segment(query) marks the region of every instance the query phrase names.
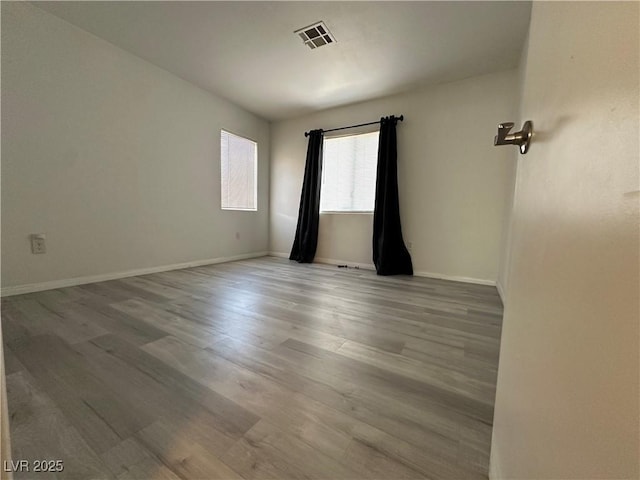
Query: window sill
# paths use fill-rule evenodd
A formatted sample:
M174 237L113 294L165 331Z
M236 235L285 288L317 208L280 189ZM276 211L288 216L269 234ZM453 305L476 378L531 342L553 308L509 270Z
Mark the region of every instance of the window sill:
M373 215L374 211L322 211L321 210L320 215L351 215L355 214L360 215Z

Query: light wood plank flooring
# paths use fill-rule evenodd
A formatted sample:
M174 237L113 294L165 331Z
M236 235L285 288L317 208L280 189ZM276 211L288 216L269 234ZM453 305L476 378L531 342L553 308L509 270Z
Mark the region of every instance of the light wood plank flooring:
M464 479L487 478L502 311L497 291L492 287L413 277L377 277L374 272L321 265L300 265L284 259L263 258L149 275L5 298L1 302L13 459L63 459L65 471L55 474L16 473L15 478L223 479Z

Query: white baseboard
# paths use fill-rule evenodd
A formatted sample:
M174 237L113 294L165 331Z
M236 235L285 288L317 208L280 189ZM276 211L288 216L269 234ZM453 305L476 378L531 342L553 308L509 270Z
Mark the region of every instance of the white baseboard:
M281 252L277 252L271 251L267 254L270 256L282 258L289 258L289 253Z
M496 286L496 282L491 280L481 279L470 277L456 276L420 271L414 271L414 276L440 279L468 283L492 286ZM360 268L360 269L375 270L374 264L368 264L356 263L344 260L338 260L319 257L315 257L314 262L335 265L347 265ZM269 252L269 255L282 258L288 258L290 254L281 252Z
M428 272L420 271L414 271L414 276L417 276L431 278L467 283L483 285L492 286L496 286L496 282L491 280L474 278L473 277L455 276L437 273Z
M496 281L496 287L498 291L498 293L502 302L503 306L506 305L505 300L506 300L506 296L504 292L504 289L500 281Z
M111 273L57 280L38 283L20 285L16 286L2 287L0 293L2 297L36 292L105 281L129 277L201 266L222 263L252 258L267 256L268 252L264 251L225 257L220 257L211 259L199 260L175 264L116 272Z
M374 264L360 263L353 262L345 260L340 260L332 259L321 257L316 257L314 260L319 263L327 264L332 265L347 265L350 267L354 267L359 269L372 270L376 271Z
M490 457L489 470L488 474L489 480L499 480L504 478L501 473L497 452L492 440L492 443Z
M375 270L375 266L373 264L357 263L352 261L331 259L322 257L314 257L314 263L317 263L333 265L346 265L360 269ZM282 258L289 258L290 253L278 252L269 252L269 255L272 256Z

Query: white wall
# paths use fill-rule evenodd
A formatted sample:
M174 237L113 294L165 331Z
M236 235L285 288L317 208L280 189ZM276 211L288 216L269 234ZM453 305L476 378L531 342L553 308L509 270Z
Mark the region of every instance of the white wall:
M405 242L412 242L412 257L415 272L496 282L506 207L510 189L509 176L514 160L513 147L493 147L493 140L498 123L512 120L517 108L516 71L507 71L431 87L404 94L325 111L303 117L272 124L271 179L271 251L289 254L295 232L307 144L304 132L314 128L329 128L371 121L390 114L404 114L406 120L398 125L398 163L401 217ZM316 258L338 260L342 263L372 264L372 215L341 214L335 215L322 214L320 224L319 242Z
M508 180L507 182L509 186L503 220L503 229L501 243L498 276L496 283L497 288L503 303L506 301L506 291L508 290L509 272L509 267L511 247L511 223L516 182L517 165L522 155L517 147L512 150L513 160L508 166ZM526 57L528 50L528 35L521 52L520 63L517 70L517 112L514 116L514 130L520 129L524 122L521 115L521 102L523 90L526 61Z
M269 123L29 4L20 2L2 2L2 287L7 287L266 251L268 246ZM219 133L221 128L257 140L259 147L258 213L220 211ZM28 234L42 232L47 236L47 254L31 255Z
M511 254L498 377L490 477L550 479L569 478L639 478L639 296L639 204L640 200L639 115L639 4L634 2L534 2L524 76L521 120L532 119L536 132L529 154L519 158L511 231Z

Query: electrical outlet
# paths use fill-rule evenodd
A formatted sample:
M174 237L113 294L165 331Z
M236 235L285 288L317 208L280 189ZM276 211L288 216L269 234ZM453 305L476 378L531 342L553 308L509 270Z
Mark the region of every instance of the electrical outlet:
M42 254L46 253L46 241L45 243L46 238L45 234L30 234L31 244L31 250L33 254Z
M406 245L409 252L413 251L412 250L412 243L410 240Z

